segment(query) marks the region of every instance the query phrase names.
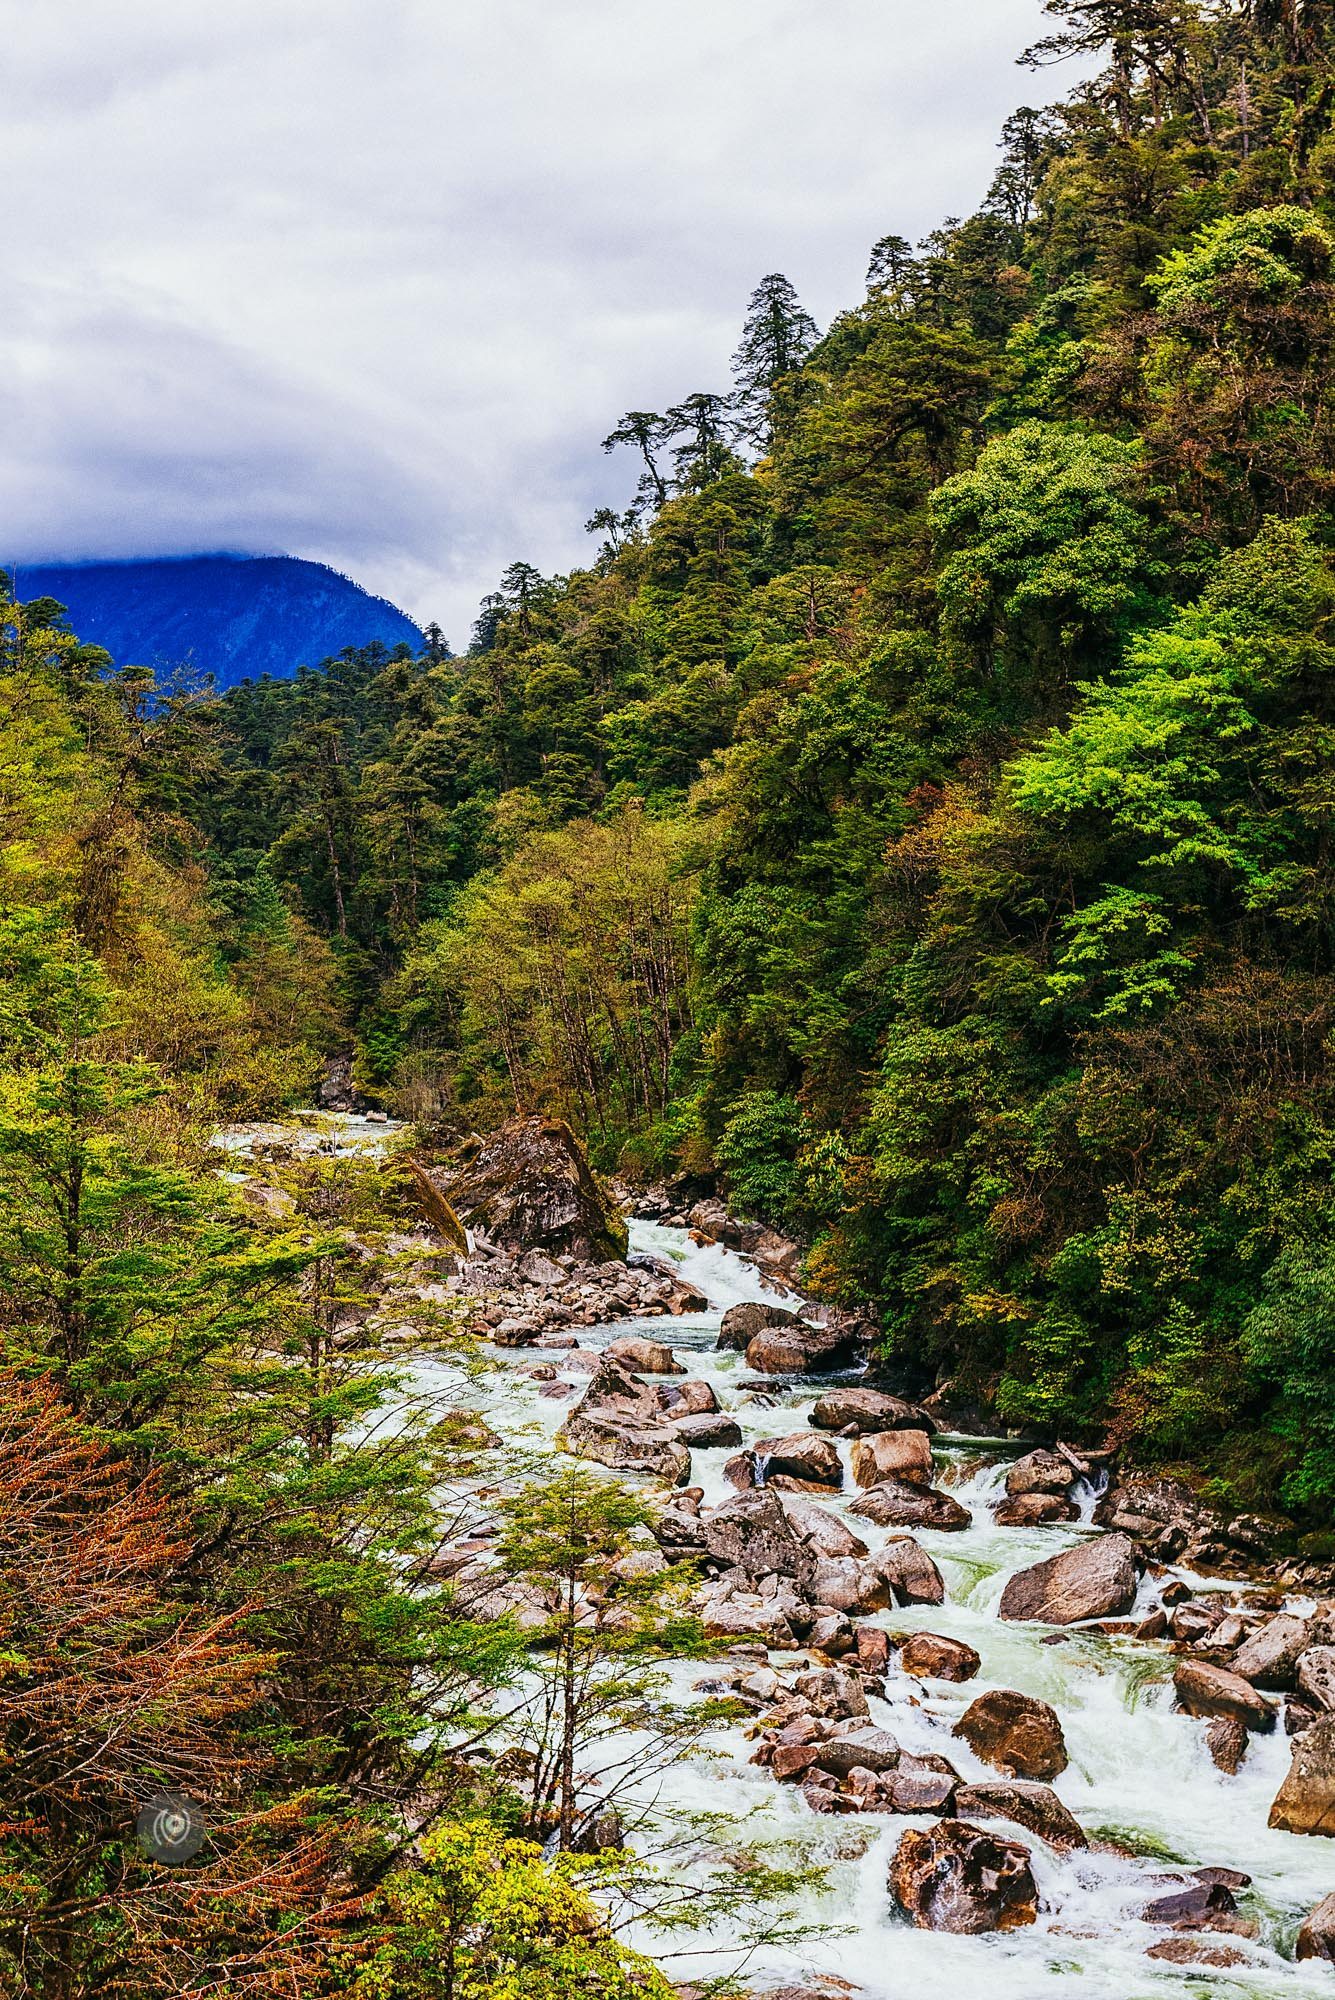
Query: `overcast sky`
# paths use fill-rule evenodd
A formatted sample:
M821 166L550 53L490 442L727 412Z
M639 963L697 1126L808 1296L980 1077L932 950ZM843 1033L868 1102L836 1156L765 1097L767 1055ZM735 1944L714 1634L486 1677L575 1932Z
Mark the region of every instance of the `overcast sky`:
M890 229L915 238L986 192L1003 116L1057 81L1015 69L1013 58L1040 29L1040 0L226 0L0 0L5 273L0 292L0 561L232 549L300 554L331 562L465 644L478 599L516 556L551 574L588 556L587 514L630 499L635 469L597 448L624 408L661 408L698 388L724 388L745 301L763 273L785 270L821 323L860 297L869 244Z

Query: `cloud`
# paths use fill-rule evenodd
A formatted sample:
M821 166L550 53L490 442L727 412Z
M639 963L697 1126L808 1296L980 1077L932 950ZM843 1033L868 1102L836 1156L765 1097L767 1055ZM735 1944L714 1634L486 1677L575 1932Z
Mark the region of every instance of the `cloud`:
M598 442L624 407L660 407L697 387L723 386L747 294L763 272L786 269L822 322L859 295L868 245L888 228L914 236L978 202L991 174L1000 119L1036 85L1009 65L1043 18L1034 0L593 0L235 0L224 10L138 0L95 11L78 0L0 0L7 83L0 174L7 191L6 299L0 315L0 559L281 547L332 562L463 639L477 599L517 554L552 572L585 557L582 523L595 506L628 497L634 472L602 457Z

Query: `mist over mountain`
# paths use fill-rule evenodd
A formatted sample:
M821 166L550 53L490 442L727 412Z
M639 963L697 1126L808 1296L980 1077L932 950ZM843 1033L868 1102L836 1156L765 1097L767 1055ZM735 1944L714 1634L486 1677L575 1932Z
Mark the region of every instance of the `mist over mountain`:
M193 557L23 566L16 580L23 599L52 596L66 606L73 627L85 641L105 647L119 664L146 664L161 668L185 663L213 675L220 688L263 675L284 678L349 646L421 644L421 631L405 613L324 564L292 557L213 554Z

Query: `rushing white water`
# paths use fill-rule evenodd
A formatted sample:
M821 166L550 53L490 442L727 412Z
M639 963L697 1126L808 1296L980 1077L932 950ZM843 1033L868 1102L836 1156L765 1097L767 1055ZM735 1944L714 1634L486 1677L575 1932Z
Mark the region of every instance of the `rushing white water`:
M999 1622L996 1611L1007 1576L1092 1532L1093 1488L1079 1493L1082 1519L1065 1528L998 1529L989 1509L1003 1487L1006 1441L937 1440L939 1478L974 1515L966 1532L917 1531L946 1578L946 1604L873 1614L870 1620L897 1634L921 1628L967 1640L983 1657L980 1676L963 1687L891 1674L872 1715L911 1752L943 1752L966 1777L995 1777L950 1730L960 1713L986 1688L1012 1687L1050 1702L1061 1718L1071 1762L1054 1787L1090 1835L1091 1850L1062 1856L1019 1827L993 1825L1030 1848L1043 1903L1036 1926L995 1936L960 1937L916 1931L898 1916L885 1885L888 1862L905 1829L931 1818L814 1816L799 1793L748 1762L754 1746L738 1725L716 1731L711 1755L683 1761L653 1781L660 1816L723 1815L744 1839L784 1839L829 1870L826 1890L803 1913L839 1934L751 1960L746 1977L756 1988L834 1973L874 2000L1148 2000L1170 1994L1241 2000L1332 1991L1330 1966L1291 1960L1299 1920L1335 1885L1335 1842L1270 1831L1266 1814L1289 1763L1283 1732L1253 1739L1239 1775L1222 1776L1205 1751L1205 1724L1173 1712L1170 1653L1155 1643ZM666 1342L740 1424L746 1443L804 1428L819 1383L781 1380L755 1387L742 1355L715 1350L721 1313L741 1300L786 1298L745 1259L717 1245L698 1246L684 1230L634 1222L631 1250L667 1260L712 1303L708 1312L677 1319L654 1317L577 1330L586 1351L636 1332ZM1170 1865L1235 1867L1254 1877L1240 1908L1261 1925L1258 1942L1205 1932L1202 1938L1244 1954L1244 1967L1181 1966L1145 1957L1164 1931L1139 1916L1147 1900L1177 1885L1164 1877ZM467 1385L467 1397L514 1448L546 1453L570 1403L544 1397L529 1371L563 1356L526 1350L499 1352L494 1372ZM378 1150L393 1127L337 1117L220 1134L220 1144L239 1159L270 1142L341 1151ZM711 1505L733 1493L721 1472L729 1450L695 1450L692 1475ZM465 1384L450 1361L423 1357L411 1369L419 1391L453 1395ZM699 1959L673 1958L674 1979L718 1972L720 1938L707 1939ZM670 1678L683 1697L711 1667L678 1661ZM875 1550L887 1533L853 1516L848 1523ZM847 1477L845 1495L820 1502L843 1517L857 1491ZM1147 1579L1139 1601L1148 1610L1160 1587ZM1193 1589L1220 1587L1183 1571Z
M1086 1828L1092 1849L1062 1856L1019 1827L996 1826L1029 1846L1043 1899L1038 1925L977 1939L916 1931L898 1917L885 1886L888 1861L906 1826L933 1822L903 1817L832 1818L813 1815L799 1793L748 1762L753 1746L738 1726L717 1732L714 1757L683 1762L656 1783L659 1813L725 1813L753 1836L792 1839L830 1871L827 1894L812 1898L808 1915L843 1934L753 1961L747 1976L758 1986L827 1971L848 1980L873 2000L969 2000L984 1989L993 2000L1126 2000L1173 1992L1252 2000L1329 1987L1329 1966L1294 1963L1289 1955L1298 1921L1335 1883L1335 1843L1271 1831L1266 1816L1289 1760L1283 1732L1254 1738L1238 1777L1218 1773L1205 1748L1203 1723L1173 1712L1170 1653L1153 1643L1004 1623L995 1614L1007 1576L1090 1533L1094 1490L1081 1494L1083 1519L1066 1528L998 1529L989 1510L1004 1481L1004 1444L939 1440L940 1478L974 1514L968 1531L918 1533L946 1578L947 1604L874 1614L871 1621L895 1633L924 1628L966 1640L983 1656L982 1673L970 1684L923 1683L893 1672L872 1716L912 1752L941 1751L968 1777L996 1777L949 1730L968 1704L988 1687L1013 1687L1051 1702L1062 1720L1071 1763L1054 1787ZM677 1320L656 1318L578 1330L581 1345L594 1350L633 1331L664 1341L737 1419L747 1443L805 1427L817 1382L780 1382L751 1390L744 1356L714 1350L721 1313L732 1303L776 1295L744 1258L666 1226L634 1223L631 1248L667 1259L712 1302L710 1312ZM1138 1915L1146 1902L1176 1885L1164 1875L1168 1865L1237 1867L1254 1877L1240 1907L1262 1927L1258 1942L1207 1933L1205 1939L1244 1954L1245 1967L1180 1966L1144 1956L1166 1932ZM485 1401L500 1430L524 1419L549 1436L568 1406L541 1399L523 1372L536 1358L531 1350L509 1357ZM729 1450L696 1450L692 1475L711 1505L733 1492L721 1475ZM714 1959L674 1961L674 1977L718 1969ZM854 1516L848 1523L875 1550L887 1534ZM707 1668L682 1662L672 1676L683 1693ZM844 1498L820 1502L843 1516L856 1491L849 1478ZM1146 1581L1141 1604L1153 1605L1158 1586Z

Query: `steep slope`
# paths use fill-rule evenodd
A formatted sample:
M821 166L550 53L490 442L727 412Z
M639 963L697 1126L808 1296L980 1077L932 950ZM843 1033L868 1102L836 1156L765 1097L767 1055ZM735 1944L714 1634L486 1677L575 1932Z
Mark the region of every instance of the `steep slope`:
M322 564L290 557L217 554L194 557L22 567L17 584L23 599L52 596L67 606L73 627L88 642L106 647L118 662L170 667L184 662L213 675L221 688L264 674L283 678L348 646L408 644L416 650L422 638L417 626L396 607Z

